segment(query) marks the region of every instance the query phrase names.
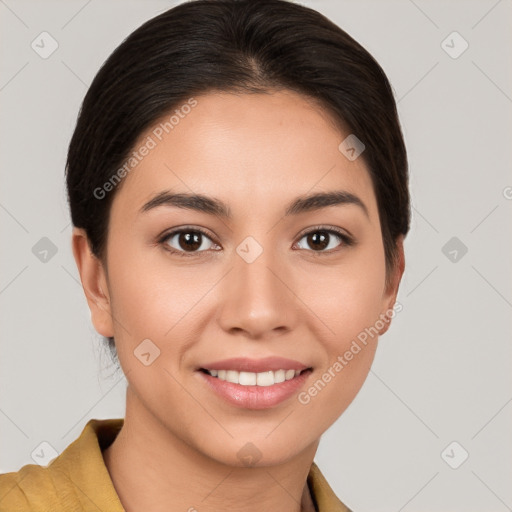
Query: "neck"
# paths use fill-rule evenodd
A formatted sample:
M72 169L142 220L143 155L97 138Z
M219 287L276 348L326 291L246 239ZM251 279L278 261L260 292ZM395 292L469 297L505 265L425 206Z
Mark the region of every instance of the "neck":
M126 512L141 510L151 510L155 512L174 510L209 512L233 511L250 512L266 509L279 510L286 512L314 512L315 510L306 480L318 445L318 441L295 457L281 464L263 467L237 467L226 465L205 455L176 436L153 416L140 402L128 386L124 425L115 440L102 454L119 498Z

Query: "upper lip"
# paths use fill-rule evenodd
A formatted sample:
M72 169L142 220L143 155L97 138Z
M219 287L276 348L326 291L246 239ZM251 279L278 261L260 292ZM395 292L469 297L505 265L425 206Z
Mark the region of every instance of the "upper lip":
M295 360L279 357L268 357L260 359L252 359L241 357L237 358L233 358L212 362L201 366L201 369L244 371L258 373L268 371L276 371L282 369L287 370L292 369L301 371L309 368L307 365Z

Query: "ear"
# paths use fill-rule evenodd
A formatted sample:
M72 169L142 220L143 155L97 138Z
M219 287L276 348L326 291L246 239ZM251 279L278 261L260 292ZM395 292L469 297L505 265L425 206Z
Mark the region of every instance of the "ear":
M111 306L106 272L102 263L91 251L87 235L83 229L74 227L72 234L72 247L74 256L80 276L81 281L91 313L91 319L96 330L101 336L110 337L114 336Z
M404 241L404 236L400 235L396 242L396 256L393 268L391 269L391 273L386 280L386 286L383 297L383 301L384 311L382 311L381 318L386 318L384 327L379 331L379 335L384 334L388 329L391 323L391 319L386 313L393 310L393 306L395 305L399 287L405 268L405 259L403 243Z

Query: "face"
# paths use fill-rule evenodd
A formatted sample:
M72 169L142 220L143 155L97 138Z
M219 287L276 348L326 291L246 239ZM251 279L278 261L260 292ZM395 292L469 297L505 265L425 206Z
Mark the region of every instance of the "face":
M200 452L229 465L243 465L245 451L258 453L262 464L282 463L313 445L354 399L369 371L377 345L377 333L384 333L390 321L385 315L393 308L401 270L386 284L385 256L376 200L369 174L361 157L351 161L337 148L349 134L340 132L325 112L297 93L281 91L270 94L210 94L198 96L169 123L169 115L142 135L134 150L147 146L147 153L125 177L114 198L109 221L106 268L99 266L98 294L89 302L95 327L104 336L115 336L119 359L133 396L132 410L157 421L169 434Z

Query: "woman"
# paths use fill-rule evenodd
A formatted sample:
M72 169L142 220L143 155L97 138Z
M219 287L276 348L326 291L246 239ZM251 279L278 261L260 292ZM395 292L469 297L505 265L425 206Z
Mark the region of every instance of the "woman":
M182 4L143 24L118 47L102 67L87 92L69 148L66 175L73 228L72 247L95 329L106 339L128 382L125 419L89 420L80 437L46 467L29 465L0 477L0 510L10 510L181 510L216 511L227 510L340 511L349 509L336 497L313 460L321 437L355 398L369 371L380 335L387 330L396 310L396 296L404 268L403 240L409 229L409 203L406 153L390 84L380 66L356 41L316 11L284 0L199 0Z

